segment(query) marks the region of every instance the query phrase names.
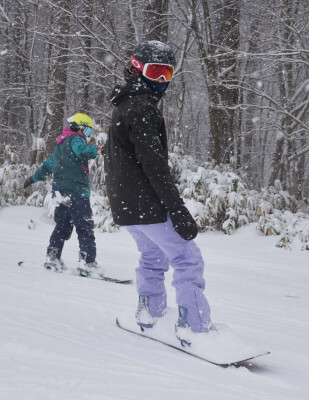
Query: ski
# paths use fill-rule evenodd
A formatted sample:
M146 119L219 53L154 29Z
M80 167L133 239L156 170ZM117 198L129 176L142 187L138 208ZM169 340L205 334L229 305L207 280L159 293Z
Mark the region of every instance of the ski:
M100 279L112 283L123 284L132 284L133 282L134 281L130 279L126 280L119 279L110 277L104 277ZM98 278L99 279L101 278Z
M79 271L78 275L75 270L75 273L68 273L64 270L61 270L57 271L53 271L56 272L74 276L82 277L86 277L90 279L93 279L100 280L112 283L121 284L132 284L134 280L130 279L121 279L107 276L103 275L99 276L91 276L79 273L81 272ZM18 264L18 266L22 267L25 263L24 261L19 261Z
M126 280L115 278L102 275L103 276L95 276L97 277L88 276L80 274L76 276L84 277L92 279L101 280L108 282L119 284L132 284L133 282L133 280L129 279Z

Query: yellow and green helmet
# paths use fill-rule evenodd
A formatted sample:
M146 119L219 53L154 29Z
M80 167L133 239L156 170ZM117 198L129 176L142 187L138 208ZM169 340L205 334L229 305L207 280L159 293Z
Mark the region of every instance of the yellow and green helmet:
M94 129L94 124L92 119L86 114L82 113L78 113L76 114L75 114L71 117L67 119L68 120L70 129L76 132L80 129L82 130L85 136L89 136L93 133Z

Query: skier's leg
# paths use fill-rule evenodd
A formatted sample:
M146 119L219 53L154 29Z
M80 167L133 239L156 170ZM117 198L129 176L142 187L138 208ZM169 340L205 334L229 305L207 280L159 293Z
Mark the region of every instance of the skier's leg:
M70 238L73 230L73 226L69 211L68 210L68 206L61 204L56 207L54 214L54 218L56 225L51 235L49 245L47 249L47 256L51 261L56 260L60 260L64 244L64 242Z
M205 282L203 278L204 262L199 249L193 240L187 241L183 239L176 233L169 217L168 221L160 224L146 225L141 225L140 230L153 242L161 249L168 258L172 267L174 268L174 277L172 285L176 288L176 300L178 305L184 307L187 311L187 321L193 331L198 332L208 331L211 325L210 308L207 300L203 293L205 286Z
M164 283L164 273L169 269L169 260L155 243L150 240L147 236L140 231L139 226L126 226L127 230L130 232L136 243L141 255L138 268L136 268L136 276L137 290L140 295L149 297L149 308L150 312L153 317L161 317L166 307L166 291Z
M80 251L80 255L83 260L88 264L94 263L96 259L96 246L94 232L94 224L92 216L92 212L89 198L72 198L72 205L70 209L71 216L73 223L76 228L76 232L78 236Z

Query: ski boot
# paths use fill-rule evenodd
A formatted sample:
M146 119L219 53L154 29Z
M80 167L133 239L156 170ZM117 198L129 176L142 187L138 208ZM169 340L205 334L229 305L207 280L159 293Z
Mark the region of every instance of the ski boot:
M99 266L97 262L96 261L89 263L84 262L86 261L80 260L79 265L79 267L77 269L81 277L91 277L96 278L104 276L104 271L103 267Z
M48 270L52 270L56 272L61 272L65 269L65 265L62 259L50 259L48 256L44 264L44 268Z
M192 331L187 322L187 308L186 308L182 306L178 306L179 312L179 317L175 325L175 331L177 339L181 342L181 344L183 347L192 345L191 344L191 342L189 338Z
M154 326L155 322L154 318L151 316L149 308L149 296L145 295L139 295L139 300L138 307L136 313L136 320L138 327L139 325L142 332L143 332L145 328L151 328Z

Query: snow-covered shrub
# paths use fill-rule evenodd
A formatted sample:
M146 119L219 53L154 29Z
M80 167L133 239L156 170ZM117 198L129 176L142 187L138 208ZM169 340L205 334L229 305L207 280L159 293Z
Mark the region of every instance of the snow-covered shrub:
M42 190L37 190L34 192L27 198L26 203L27 205L31 206L42 207L44 203L44 195L46 194L46 190L43 190L45 189L41 187Z
M282 187L280 181L276 181L274 186L262 189L261 193L259 194L260 200L256 212L258 219L258 224L257 228L266 235L281 234L287 225L287 213L284 211L294 212L296 209L296 203L294 198L287 192L282 190Z
M227 167L222 166L212 172L213 177L209 177L208 192L205 193L207 199L206 203L209 219L216 228L221 228L224 232L229 234L235 231L235 229L250 222L250 213L247 206L247 200L246 198L248 191L246 184L243 178L231 171Z
M0 167L0 206L4 207L8 205L18 205L25 204L28 193L26 193L23 187L24 182L28 176L32 174L33 169L27 165L19 163L20 161L15 151L13 150L7 145L4 149L4 163Z
M169 164L182 198L196 221L200 232L211 229L221 230L228 234L233 233L237 228L250 222L258 222L257 228L266 235L281 235L277 243L277 247L308 249L308 215L304 213L296 213L296 203L293 197L283 190L279 181L275 182L274 186L263 189L259 192L248 189L245 175L238 174L228 165L216 165L211 162L198 163L193 157L185 155L180 147L175 146L169 157ZM38 206L44 205L47 215L52 219L56 202L51 196L51 181L37 183L25 192L23 185L26 178L34 173L35 166L31 167L18 163L18 159L15 153L7 146L5 162L0 168L0 206L22 204ZM113 232L119 228L113 221L109 201L106 193L103 157L98 157L89 162L90 173L92 181L92 193L90 198L95 226L104 232ZM102 132L91 140L99 145L105 144L106 135Z
M279 239L276 244L276 247L279 247L287 249L292 249L294 248L302 250L309 250L309 215L300 212L295 214L285 212L286 222L286 226Z
M15 205L24 204L26 198L21 188L21 184L22 180L28 177L29 167L24 165L12 165L4 164L0 169L0 206Z
M260 197L264 200L270 202L274 208L283 211L287 209L293 212L297 209L295 198L288 193L288 192L283 190L280 180L276 180L273 186L268 187L261 190Z
M230 166L216 166L212 163L202 163L200 166L192 157L184 155L178 146L170 155L170 162L171 170L175 177L181 195L184 199L187 206L197 222L200 231L211 229L218 229L230 234L238 227L246 224L251 221L251 217L253 213L251 209L253 202L247 195L248 191L244 178L233 172Z
M93 211L94 221L95 227L100 229L103 232L113 232L120 228L114 223L112 216L109 202L108 198L105 193L101 192L92 192L91 197L91 206Z
M276 181L274 185L263 189L259 192L247 189L246 176L235 173L230 166L226 165L217 166L212 163L205 163L197 164L196 160L189 156L184 155L179 147L175 147L169 158L172 173L174 174L180 193L198 225L200 232L211 228L221 230L228 234L233 233L237 228L250 222L258 222L257 228L266 235L281 235L277 245L288 248L292 242L298 241L303 244L299 248L306 249L308 245L308 232L307 223L304 218L295 213L297 208L295 200L288 192L283 190L280 181Z
M98 157L89 162L89 166L93 189L91 195L91 205L93 212L95 227L99 229L104 232L113 232L119 229L118 225L114 224L111 212L109 201L106 192L105 181L104 162L103 157ZM94 139L96 145L104 145L107 138L106 133L102 132L95 135Z

